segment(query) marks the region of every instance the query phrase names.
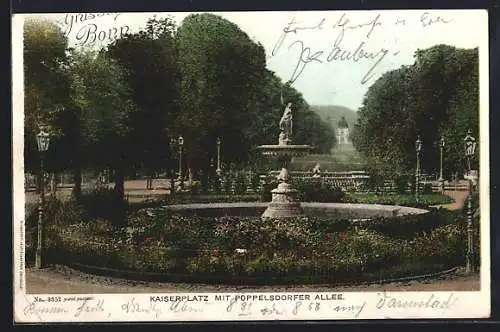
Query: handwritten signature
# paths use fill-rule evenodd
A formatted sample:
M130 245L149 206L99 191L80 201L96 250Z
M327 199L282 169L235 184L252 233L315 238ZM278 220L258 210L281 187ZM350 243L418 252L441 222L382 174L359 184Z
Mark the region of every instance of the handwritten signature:
M370 38L375 31L384 25L380 13L365 22L359 23L354 23L344 12L335 23L329 27L332 32L339 31L334 39L331 49L327 50L320 49L314 50L301 39L294 40L288 45L288 50L297 49L297 59L290 78L289 82L293 83L300 77L304 70L310 63L351 62L358 62L369 61L372 65L361 78L361 84L366 84L375 74L377 68L388 55L397 56L401 51L382 47L376 47L370 50ZM301 31L309 30L314 31L324 30L328 27L326 18L321 18L317 23L309 25L303 25L294 17L286 24L272 50L272 56L275 56L289 36L296 35ZM423 28L438 24L445 24L453 21L439 16L433 16L430 12L425 12L419 17ZM347 48L342 45L347 32L353 30L361 30L364 32L363 37L353 48ZM406 20L398 18L394 25L402 25L406 24Z
M153 314L157 319L161 314L161 310L154 302L150 302L145 306L137 301L134 296L130 300L123 304L121 306L122 311L128 314Z
M54 305L47 306L43 304L32 302L30 302L23 310L25 316L29 317L32 316L38 317L39 321L43 321L43 317L45 316L62 315L68 313L68 309L62 306Z
M78 306L74 315L74 317L78 317L84 313L90 313L103 312L105 311L103 306L104 304L104 299L98 299L96 303L90 302L92 300L86 299L85 299L82 304Z
M450 309L455 304L458 299L454 293L450 293L447 298L441 298L435 294L431 294L426 298L419 300L412 300L399 296L389 296L384 292L378 294L378 300L376 306L377 309L392 308L397 308L401 309L408 308L420 308L443 309Z

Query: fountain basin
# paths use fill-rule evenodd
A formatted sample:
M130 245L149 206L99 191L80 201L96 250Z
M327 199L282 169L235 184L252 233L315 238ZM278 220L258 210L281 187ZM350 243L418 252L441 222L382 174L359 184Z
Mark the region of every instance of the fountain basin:
M412 214L420 214L427 213L429 210L402 206L392 205L370 204L346 203L329 203L301 202L301 206L305 216L317 217L334 216L340 219L349 219L353 220L360 219L368 219L376 217L391 217ZM166 210L179 215L186 216L212 217L231 216L260 217L269 206L269 202L240 202L236 203L216 203L182 204L162 206Z

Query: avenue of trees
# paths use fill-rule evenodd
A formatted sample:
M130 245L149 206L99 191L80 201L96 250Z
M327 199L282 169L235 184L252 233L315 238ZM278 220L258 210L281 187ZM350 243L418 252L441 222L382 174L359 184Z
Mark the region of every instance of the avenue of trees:
M443 136L445 140L443 163L444 177L450 179L456 172L460 176L465 172L467 167L463 140L469 128L477 142L475 162L472 166L476 169L479 153L479 112L478 49L460 49L445 45L437 45L431 48L416 51L414 64L387 72L369 88L359 112L359 118L352 134L353 144L370 165L386 176L394 176L413 173L416 166L416 139L419 134L422 141L421 164L423 173L439 174L440 162L440 150L438 141Z
M25 170L37 173L41 164L36 145L36 136L42 126L52 135L51 145L46 157L46 167L49 172L71 171L75 179L74 196L80 196L82 168L113 169L116 194L123 197L125 176L134 170L151 172L172 170L178 156L171 151L170 140L182 135L184 139L185 166L193 171L207 170L216 150L216 137L222 137L223 163L246 164L255 160L252 146L277 143L278 123L284 107L283 102L292 102L294 106L294 142L314 145L317 152L328 152L335 144L335 135L332 127L326 123L312 110L298 91L283 82L272 72L266 69L265 49L253 41L233 23L211 14L194 14L189 16L178 26L170 19L150 19L144 29L134 34L129 34L100 50L68 48L68 41L59 27L53 22L42 20L25 21L24 32L25 136Z

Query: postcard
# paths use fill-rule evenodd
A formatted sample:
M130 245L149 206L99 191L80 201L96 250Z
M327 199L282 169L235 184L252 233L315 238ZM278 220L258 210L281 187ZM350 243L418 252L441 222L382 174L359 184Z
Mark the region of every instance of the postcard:
M488 15L486 10L426 10L57 13L15 14L12 20L13 134L13 259L14 321L18 323L95 322L315 320L486 318L490 316L489 80Z

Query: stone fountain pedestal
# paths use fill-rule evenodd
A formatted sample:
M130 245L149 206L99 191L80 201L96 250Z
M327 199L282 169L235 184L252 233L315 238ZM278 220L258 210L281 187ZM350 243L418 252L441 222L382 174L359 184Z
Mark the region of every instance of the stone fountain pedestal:
M291 186L290 184L286 183L280 183L277 188L276 188L271 191L272 195L272 200L262 215L262 217L266 218L285 217L291 217L300 216L304 215L304 212L297 197L298 191Z
M279 182L278 186L271 191L272 199L267 208L262 215L263 218L274 218L278 217L282 218L291 217L303 216L304 212L298 199L298 192L290 182L291 178L288 170L288 166L294 156L301 156L307 154L312 146L306 145L277 144L279 145L264 145L257 147L265 155L277 157L281 164L282 168L277 178Z

